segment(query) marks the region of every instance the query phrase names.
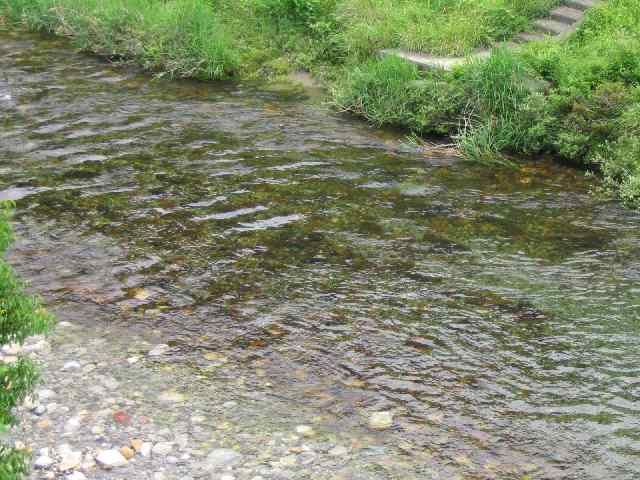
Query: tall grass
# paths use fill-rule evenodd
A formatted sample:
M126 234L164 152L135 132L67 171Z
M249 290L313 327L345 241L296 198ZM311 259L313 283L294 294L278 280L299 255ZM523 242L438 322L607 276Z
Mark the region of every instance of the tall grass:
M22 343L28 336L46 332L52 324L52 318L41 306L37 299L24 293L22 284L15 276L11 268L2 259L11 239L11 231L8 223L11 209L11 205L5 202L0 202L0 345L12 343ZM12 363L0 363L0 432L15 421L11 410L26 397L32 389L37 379L37 374L33 364L27 359L22 358ZM0 479L5 480L18 480L28 471L25 453L0 444Z
M418 73L384 59L349 68L334 88L334 99L339 108L364 116L379 125L387 124L406 127L417 133L447 132L455 138L461 151L467 158L488 163L512 163L505 159L511 154L551 153L561 160L603 173L605 187L629 205L640 206L640 42L640 3L636 0L610 0L591 10L575 35L563 41L551 40L533 43L520 51L494 50L489 58L473 61L453 72Z
M80 49L109 57L117 57L135 60L144 67L176 77L191 77L203 79L221 79L233 75L239 64L239 54L235 41L217 15L212 5L200 0L0 0L0 11L3 6L9 21L22 23L32 29L45 31L70 37Z

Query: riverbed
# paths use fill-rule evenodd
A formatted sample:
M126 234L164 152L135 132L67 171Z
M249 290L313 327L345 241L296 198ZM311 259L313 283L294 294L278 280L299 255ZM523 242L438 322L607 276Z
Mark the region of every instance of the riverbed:
M60 319L81 327L86 342L112 334L125 353L128 335L147 345L168 345L161 365L150 361L150 376L168 366L187 402L194 398L199 410L219 412L219 402L233 400L234 448L243 451L239 433L256 434L243 458L256 458L259 441L312 424L311 451L348 446L341 459L317 468L328 478L381 478L457 478L634 479L640 476L640 214L591 194L583 172L545 160L523 160L519 170L472 165L454 156L421 151L396 132L381 131L330 111L317 96L298 88L245 83L207 83L161 80L72 51L65 41L4 32L0 38L0 198L17 201L16 242L9 260ZM297 463L260 474L277 478L308 478L313 466ZM372 429L371 418L382 412L393 419L390 426ZM236 474L251 479L258 466ZM145 357L144 347L128 355ZM225 395L206 395L207 388Z

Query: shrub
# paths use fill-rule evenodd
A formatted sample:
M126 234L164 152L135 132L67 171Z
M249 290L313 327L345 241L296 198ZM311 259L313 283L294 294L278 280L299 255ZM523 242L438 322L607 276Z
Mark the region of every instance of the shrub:
M0 202L0 345L11 343L22 343L28 336L47 331L52 323L52 317L44 311L37 299L24 294L22 284L16 278L12 270L1 258L9 244L10 238L10 231L8 223L11 206L5 202ZM32 389L37 379L37 375L33 365L28 359L20 359L15 363L0 363L0 431L15 420L11 410L26 397ZM18 479L27 471L26 456L22 453L0 445L0 478L8 480Z

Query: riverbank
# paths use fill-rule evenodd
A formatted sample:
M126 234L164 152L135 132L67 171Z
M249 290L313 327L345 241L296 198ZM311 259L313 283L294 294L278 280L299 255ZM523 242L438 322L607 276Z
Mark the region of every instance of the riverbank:
M591 10L577 32L564 40L547 40L529 44L516 51L496 49L490 58L473 61L452 71L419 72L415 67L393 58L379 59L380 49L399 48L435 53L463 55L526 30L532 21L560 2L553 0L538 0L524 4L505 1L436 5L408 0L395 3L352 0L253 0L241 2L218 0L211 5L199 0L177 0L159 3L145 0L94 2L75 0L0 0L5 22L20 23L30 28L70 37L78 48L117 60L133 59L145 68L165 75L206 79L277 77L295 70L308 70L330 87L335 107L363 117L379 126L388 125L407 129L419 135L445 135L453 137L461 153L473 161L514 165L510 156L547 154L602 175L604 192L613 193L629 206L640 205L640 145L636 137L640 127L640 51L637 25L640 20L640 6L632 0L610 0Z
M9 224L11 205L6 202L0 202L0 348L0 428L0 432L5 431L15 420L13 409L23 401L31 392L38 379L38 375L32 362L28 357L20 355L22 349L20 345L31 335L44 333L49 329L52 319L42 308L36 298L24 294L23 286L18 280L9 266L3 259L11 238L11 230ZM28 454L22 449L0 443L0 477L4 480L19 480L29 469Z

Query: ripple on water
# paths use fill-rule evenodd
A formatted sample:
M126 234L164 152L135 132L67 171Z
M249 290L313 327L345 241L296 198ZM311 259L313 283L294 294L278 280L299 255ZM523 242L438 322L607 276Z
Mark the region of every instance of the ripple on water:
M12 260L48 300L72 311L77 302L100 306L124 328L140 324L160 333L181 352L222 351L257 389L337 415L336 431L363 424L373 411L390 410L398 421L393 430L371 436L388 443L372 447L372 454L407 462L415 479L429 465L463 465L471 477L485 475L484 465L512 468L503 478L522 478L521 464L538 464L540 478L599 480L603 478L634 480L640 476L640 382L637 377L639 298L640 215L588 196L582 173L546 162L527 163L519 170L500 170L450 161L435 161L399 145L398 137L331 115L296 97L262 92L254 85L154 82L54 48L41 49L37 40L17 43L0 41L0 95L11 96L0 136L0 197L19 201L18 243ZM431 452L427 464L409 455L414 451Z

